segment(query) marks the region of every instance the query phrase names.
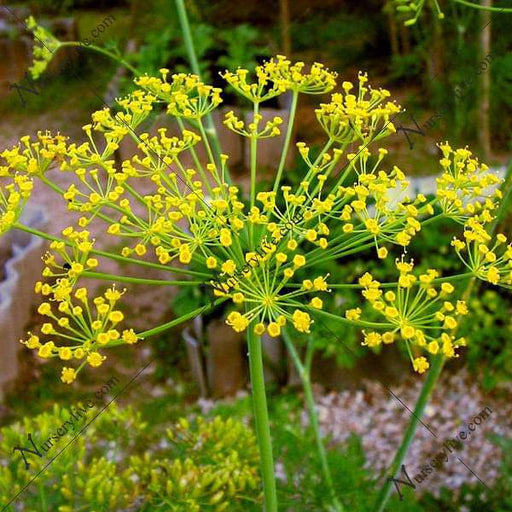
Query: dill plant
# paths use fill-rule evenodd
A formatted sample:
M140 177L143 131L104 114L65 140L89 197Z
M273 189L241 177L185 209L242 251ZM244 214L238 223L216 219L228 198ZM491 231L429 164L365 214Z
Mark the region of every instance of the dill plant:
M323 317L363 329L365 346L374 347L398 342L405 344L415 371L423 374L434 363L417 406L420 417L445 359L454 357L467 340L457 335L460 319L469 312L466 303L475 278L510 288L512 247L501 233L493 237L491 228L501 195L498 178L466 148L453 149L448 143L441 143L440 175L435 196L407 195L408 182L402 170L389 162L388 149L374 146L396 132L392 119L402 111L386 90L371 88L366 73L360 73L356 84L344 80L337 89L337 76L318 62L310 66L278 56L257 67L253 74L243 68L221 74L229 85L252 105L252 120L244 121L230 111L223 122L229 129L250 141L250 188L245 196L229 175L229 155L220 152L207 116L222 103L222 90L203 83L197 75L160 70L160 76L137 76L135 92L117 100L118 107L100 109L83 129L87 140L75 144L62 134L39 133L36 138L25 137L13 148L3 151L0 172L7 184L2 188L0 225L2 232L15 228L50 240L50 250L44 257L44 281L36 283L36 292L44 296L38 312L48 318L40 333L30 333L23 343L42 357L63 360L61 381L71 384L86 367L101 367L109 348L136 344L211 309L227 304L226 323L236 331L246 333L265 510L275 512L278 507L263 370L261 336L265 333L275 338L282 335L302 378L324 478L330 489L330 501L337 511L345 510L334 490L320 434L310 384L311 361L302 362L294 347L293 332L309 334ZM131 329L118 306L124 292L115 286L122 283L185 287L210 283L215 299L211 304L141 333ZM450 218L462 233L451 244L468 271L444 277L435 268L419 274L405 252L424 224ZM325 134L325 145L315 153L302 141L295 145L308 170L297 186L282 185L299 96L331 93L330 100L318 104L315 115ZM23 225L19 218L37 178L53 190L79 218L56 238ZM329 275L316 273L317 266L333 262L373 249L381 260L396 254L397 281L382 284L367 272L355 283L329 282ZM323 310L324 298L332 289L357 288L380 316L378 322L363 319L361 307L341 312ZM282 155L276 166L272 187L259 191L258 144L263 138L282 137ZM168 272L172 279L151 279L98 272L102 259L114 259ZM292 93L290 119L283 135L279 116L264 122L260 112L261 104L286 92ZM179 126L179 135L171 135L162 127L153 136L139 129L153 110L162 105ZM120 252L96 248L91 221L100 220L104 230L123 246ZM137 141L137 152L117 166L113 155L125 136ZM114 283L104 294L92 298L81 282L86 277ZM51 179L56 171L74 175L76 181L64 190ZM399 450L395 463L403 459L417 424L416 420ZM43 51L38 70L52 58ZM154 187L151 193L140 193L142 183ZM381 507L389 495L389 486L380 499ZM201 145L207 158L199 157Z

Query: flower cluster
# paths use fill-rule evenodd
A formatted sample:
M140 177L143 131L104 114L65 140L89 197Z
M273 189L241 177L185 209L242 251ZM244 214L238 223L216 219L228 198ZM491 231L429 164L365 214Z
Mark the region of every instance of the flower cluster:
M337 74L332 72L325 68L323 64L315 62L310 68L309 72L305 72L305 64L302 62L293 63L284 56L278 55L275 59L271 59L264 64L264 69L272 81L282 89L289 90L305 94L323 94L332 90L336 85L336 80Z
M16 175L11 179L9 179L9 183L0 189L0 235L11 229L20 217L25 205L30 197L33 187L33 180L27 176L21 175Z
M415 24L421 15L425 5L429 5L438 19L442 20L445 16L441 9L437 0L434 0L430 2L425 2L425 0L420 1L402 0L393 0L397 14L405 16L404 26L411 26Z
M87 288L74 289L69 279L61 278L53 286L40 282L36 283L35 291L48 299L40 304L37 312L49 319L41 327L42 334L53 338L41 344L40 336L29 332L29 338L22 342L30 349L37 350L40 357L45 358L57 357L63 361L82 361L77 369L63 366L61 380L66 383L73 383L78 373L86 363L93 367L99 367L106 358L100 351L101 347L113 346L117 343L135 344L139 339L132 329L119 330L118 326L124 319L123 313L114 307L123 294L114 288L108 289L105 294L89 300Z
M42 176L48 171L54 162L62 160L68 148L66 146L66 137L59 134L53 135L47 131L45 132L38 132L35 141L29 136L25 136L20 139L20 143L11 149L6 149L0 153L0 157L4 159L6 165L0 166L0 176L13 175L17 173L27 174L31 176Z
M358 90L357 95L350 93L354 87L351 82L345 81L342 85L343 91L332 95L331 102L322 104L315 110L318 121L331 139L335 141L348 143L359 140L367 144L370 140L376 141L397 131L390 116L397 115L402 108L392 101L386 101L390 94L389 90L381 89L374 89L366 85L368 79L366 73L359 73L358 80Z
M296 93L309 94L321 94L331 91L336 85L336 73L330 72L320 63L315 63L310 67L309 72L305 72L305 63L301 62L293 63L281 54L274 59L270 59L261 66L256 67L255 74L255 82L250 83L248 69L239 69L234 72L227 71L221 74L224 79L240 94L255 104L268 100L289 90Z
M395 166L390 172L377 171L380 162L387 151L383 149L379 149L379 158L371 170L367 169L367 162L371 152L363 147L359 161L358 180L352 187L342 187L338 188L338 194L342 199L341 219L344 233L368 233L373 236L379 258L385 258L389 251L384 247L379 247L379 242L386 242L404 247L408 246L413 238L421 229L420 217L434 214L432 204L428 203L424 195L419 193L414 200L403 194L409 184L401 170ZM348 158L352 159L356 156L351 154Z
M97 268L98 260L90 255L93 247L93 241L89 241L89 231L77 231L71 227L64 229L63 234L68 242L55 241L50 244L51 253L47 253L43 259L46 265L42 274L54 283L38 281L35 286L35 292L41 294L45 299L38 308L38 313L50 319L42 325L40 335L29 333L29 337L21 342L29 348L37 350L40 357L45 358L57 357L63 361L82 361L77 370L65 366L62 371L62 382L71 383L86 363L93 367L100 366L106 358L98 349L123 343L132 344L138 342L138 337L132 329L118 330L118 326L125 319L123 313L114 307L124 293L116 290L114 285L102 295L89 299L88 288L76 286L79 279L87 270ZM41 343L41 335L52 336L51 340Z
M466 344L464 338L458 338L453 334L458 325L458 317L465 315L469 312L464 301L449 299L456 289L450 282L442 282L438 288L434 282L440 274L432 269L418 276L413 273L413 261L408 262L396 259L396 267L400 273L396 289L384 291L379 283L368 272L360 278L359 282L363 289L362 295L385 320L378 323L383 333L375 331L364 332L364 345L371 347L393 343L398 336L404 340L414 368L419 373L425 372L430 366L425 356L414 356L410 346L420 347L430 354L442 353L445 357L456 357L455 349ZM356 320L361 316L361 310L358 308L346 311L346 318Z
M251 138L251 137L260 139L274 137L280 135L279 125L281 125L283 121L279 116L275 116L273 119L266 122L264 127L260 128L260 123L264 117L259 114L254 115L251 123L246 128L244 121L241 120L231 111L226 114L226 117L224 123L230 130L240 135Z
M497 206L497 202L493 198L501 199L501 190L495 187L494 191L488 190L502 181L499 177L489 172L487 165L478 163L478 159L471 157L472 153L466 148L453 150L448 143L438 144L444 156L440 161L443 172L437 180L437 195L441 209L445 215L461 223L467 219L484 210L494 210Z
M463 263L472 271L473 275L494 285L499 285L508 288L512 288L512 243L507 244L507 240L506 236L500 233L494 238L485 230L485 224L480 217L476 216L467 220L465 224L463 233L464 241L455 237L452 244Z
M50 32L38 24L34 18L31 15L26 21L26 27L33 35L34 40L33 57L33 62L29 70L33 78L36 79L44 72L52 59L54 54L62 43Z

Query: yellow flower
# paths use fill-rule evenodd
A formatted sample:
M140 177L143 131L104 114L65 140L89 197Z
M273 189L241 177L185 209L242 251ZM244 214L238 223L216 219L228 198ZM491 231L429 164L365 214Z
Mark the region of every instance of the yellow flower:
M450 283L444 282L446 283L442 283L441 288L441 290L447 294L449 294L453 293L454 289L454 286Z
M124 330L122 334L122 338L125 343L129 344L133 344L137 343L138 339L138 338L133 329L128 329L130 330Z
M63 367L62 372L61 379L63 383L70 384L75 381L76 377L76 372L75 370L71 368Z
M52 356L55 346L53 342L48 342L39 347L38 354L41 358L48 358Z
M378 250L378 258L380 259L384 259L386 258L388 254L388 250L384 247L380 247Z
M375 332L371 332L369 333L364 333L364 342L361 344L371 347L375 347L380 345L382 341L382 337L379 333Z
M429 363L425 357L418 357L414 359L413 364L414 370L421 374L425 372L429 367Z
M362 312L360 308L356 308L354 309L350 309L345 312L345 315L348 320L357 321L360 317Z
M395 336L393 332L384 332L382 336L382 341L386 344L390 344L394 342L395 338Z
M262 335L265 331L266 329L264 324L260 322L261 323L257 323L254 327L254 333L257 335Z
M124 315L119 311L112 311L109 315L109 320L113 323L117 323L121 322L124 318Z
M51 307L49 303L42 303L38 308L38 313L42 315L47 316L51 313Z
M299 310L295 310L292 316L293 323L295 328L300 332L309 333L310 331L310 326L312 321L308 313Z
M25 342L24 342L26 346L30 349L40 348L41 344L39 340L39 337L34 335L30 335L29 339Z
M91 352L87 357L87 362L93 367L97 367L101 365L106 358L106 357L97 352Z
M272 337L278 337L281 333L281 327L278 323L274 322L270 322L267 328L267 330L268 334Z
M226 321L227 325L231 326L236 332L242 332L246 329L249 324L249 320L238 312L234 311L236 312L231 312L228 316Z
M324 277L320 276L313 280L313 287L315 290L322 291L328 291L328 286L326 281Z
M68 347L63 347L59 349L58 354L60 359L63 360L70 360L72 357L72 350Z
M304 266L306 262L306 258L302 255L296 255L293 259L294 266L296 267L300 267Z
M206 259L206 264L208 269L215 269L217 266L217 260L212 256L211 256Z
M315 308L316 309L322 309L323 305L323 301L319 298L318 297L314 297L310 302L311 307Z

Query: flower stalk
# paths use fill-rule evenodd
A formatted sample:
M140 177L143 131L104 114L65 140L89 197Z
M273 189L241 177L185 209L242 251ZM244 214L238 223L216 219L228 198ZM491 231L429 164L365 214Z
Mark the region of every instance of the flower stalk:
M271 438L264 378L264 374L261 337L255 334L253 330L249 329L247 333L247 338L249 357L249 363L252 392L254 419L260 453L260 462L261 474L263 485L265 512L277 512L278 508L277 503L277 496Z

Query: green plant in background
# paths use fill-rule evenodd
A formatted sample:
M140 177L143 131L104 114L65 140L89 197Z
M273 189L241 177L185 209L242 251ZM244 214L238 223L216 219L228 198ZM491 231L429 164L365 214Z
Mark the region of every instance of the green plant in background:
M153 424L150 428L132 408L120 409L113 404L93 421L82 436L77 433L99 412L96 408L90 409L88 415L45 453L41 445L59 430L82 405L78 404L71 411L55 406L51 413L45 413L1 429L0 454L0 489L4 507L12 496L22 493L6 511L22 505L27 510L69 512L81 510L93 510L100 512L127 510L135 506L142 511L160 509L172 511L242 511L259 502L258 452L255 435L239 421L201 418L190 421L182 419L159 438ZM44 457L24 451L30 467L28 471L20 453L11 453L14 445L34 449L26 437L29 432ZM46 464L60 452L47 470ZM35 482L22 491L36 474ZM73 443L65 447L75 437Z
M323 476L322 461L316 456L317 438L313 428L304 421L302 397L294 391L285 391L270 402L270 415L272 419L272 431L275 444L276 459L280 461L279 478L277 482L280 499L280 510L317 511L332 510L331 489ZM325 448L326 458L331 470L333 484L336 494L344 497L344 506L351 512L368 512L373 504L377 490L376 477L367 465L361 441L357 436L351 435L342 447L328 441ZM227 402L217 402L209 414L223 418L243 419L250 415L252 406L250 396ZM418 502L418 497L406 491L404 501L400 500L398 494L392 497L389 504L389 510L396 512L423 512L423 508Z
M261 33L257 28L244 24L237 25L228 29L219 30L214 26L203 22L191 24L199 70L199 74L205 82L211 82L217 69L235 69L239 67L245 67L253 72L260 58L270 55L268 49L260 44ZM188 61L187 49L180 34L180 28L175 19L171 18L169 24L159 32L150 32L145 39L145 43L133 57L135 63L140 73L156 74L163 65L170 66L177 72L190 72Z
M179 458L155 463L152 456L146 454L143 458L137 457L131 459L131 464L144 481L149 482L148 489L151 494L147 504L157 508L165 507L169 510L199 512L206 510L218 512L230 510L237 511L245 510L253 504L259 504L260 500L259 492L260 483L258 475L258 450L255 435L241 423L232 419L223 420L217 417L210 421L206 421L200 417L195 421L181 420L174 428L167 431L167 436Z
M502 142L510 144L510 141L506 134L510 133L512 128L511 117L509 113L512 109L512 55L503 48L496 48L495 54L497 55L493 58L491 89L492 106L493 114L491 117L491 121L493 129L493 135ZM504 109L508 113L504 116Z
M70 410L55 405L51 413L44 413L33 418L25 417L23 421L1 429L0 444L0 493L2 497L2 506L6 506L10 499L22 493L7 510L12 509L20 502L29 510L69 512L87 506L100 512L128 506L136 498L139 488L125 475L116 474L116 464L102 457L109 444L116 443L121 452L133 442L127 435L128 429L140 437L146 426L138 415L130 409L122 410L112 406L107 414L101 415L90 425L87 436L78 436L67 449L66 446L80 430L99 411L85 407L88 413L81 422L75 422L70 415L85 406L78 404ZM13 452L14 447L19 446L34 450L27 437L29 433L42 456L23 451L29 465L28 469L20 452ZM76 428L67 427L69 431L59 438L58 430L63 431L62 427L70 419ZM45 465L58 454L49 470L44 472ZM33 485L28 484L41 471Z
M369 16L358 16L353 13L337 9L328 15L312 12L296 20L292 20L291 31L295 51L310 54L320 53L336 63L337 68L345 69L351 66L359 67L365 48L371 42L371 35L378 31L379 27L375 19ZM338 44L343 40L343 45Z
M226 48L226 55L221 55L217 62L219 66L228 69L236 69L240 67L244 67L253 72L258 63L258 59L269 55L269 50L257 43L261 40L261 34L259 30L247 24L242 24L235 27L221 31L220 36Z
M466 336L470 336L474 343L468 344L466 358L469 370L477 374L482 373L483 377L481 383L484 389L491 390L499 384L510 380L512 369L512 305L509 297L503 295L493 290L485 290L480 297L473 298L470 302L470 307L472 311L472 321L463 326L461 333Z

